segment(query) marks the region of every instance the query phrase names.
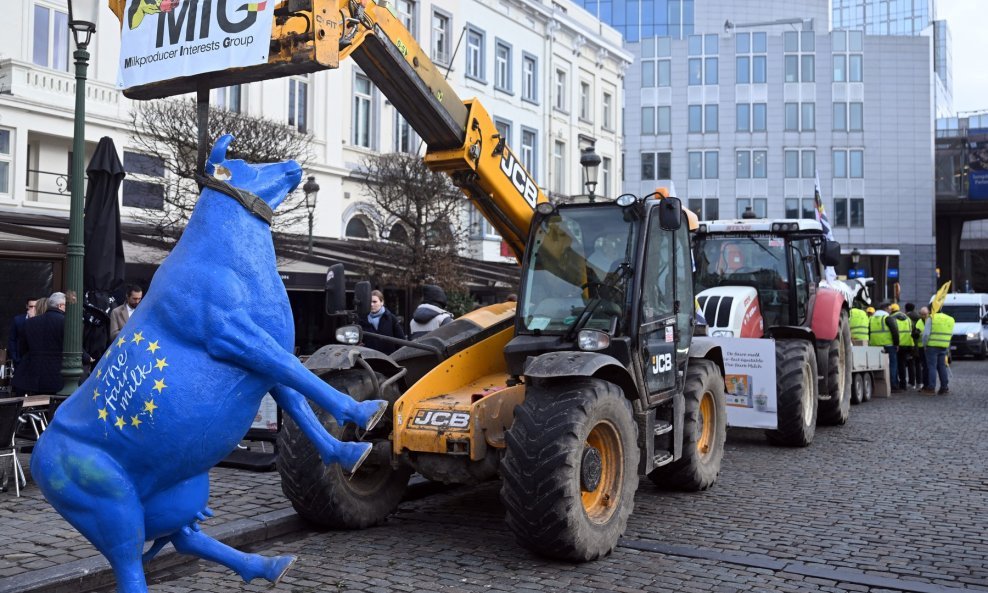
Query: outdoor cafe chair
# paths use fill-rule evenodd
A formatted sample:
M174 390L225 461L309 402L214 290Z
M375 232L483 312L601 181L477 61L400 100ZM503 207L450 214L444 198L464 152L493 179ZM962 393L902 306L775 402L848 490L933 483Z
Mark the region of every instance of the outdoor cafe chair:
M26 477L17 455L14 437L19 420L20 412L24 401L16 400L0 402L0 461L7 457L11 457L10 471L13 475L16 496L20 497L20 488L22 484L26 486ZM0 482L1 489L6 491L6 484L10 476L6 469L7 463L3 463L0 467L0 471L4 476Z

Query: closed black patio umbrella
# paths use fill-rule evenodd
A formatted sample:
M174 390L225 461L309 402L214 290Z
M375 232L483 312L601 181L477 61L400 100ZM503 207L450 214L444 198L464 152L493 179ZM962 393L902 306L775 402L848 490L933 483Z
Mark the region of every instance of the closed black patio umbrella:
M83 350L95 359L99 358L108 346L109 334L109 313L116 305L113 295L124 282L125 266L118 199L119 188L125 174L113 141L110 137L102 137L86 169L88 181L85 197L84 226L84 325Z

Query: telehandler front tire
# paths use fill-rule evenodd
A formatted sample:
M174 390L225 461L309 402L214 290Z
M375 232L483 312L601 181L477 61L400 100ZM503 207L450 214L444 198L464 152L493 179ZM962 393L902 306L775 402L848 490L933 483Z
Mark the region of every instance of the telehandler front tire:
M524 403L516 408L514 422L506 437L507 448L501 468L502 478L501 500L506 510L507 523L521 545L536 554L556 559L577 562L594 560L610 553L626 527L638 485L638 461L637 429L630 404L619 387L609 382L591 378L575 378L567 381L528 386Z
M313 445L291 418L286 415L279 435L277 468L281 476L282 490L300 516L322 527L337 529L362 529L379 523L397 508L405 493L412 470L407 467L393 468L388 461L375 461L373 453L351 478L338 464L325 465ZM330 374L324 379L333 387L359 401L375 398L372 380L364 369L350 369ZM353 425L340 426L330 414L310 402L321 423L332 436L343 441L357 440ZM362 440L374 443L375 447L389 445L393 419L390 405L384 416ZM393 403L399 395L396 384L391 384L382 397ZM385 379L379 374L379 382Z
M766 431L766 437L771 444L780 446L801 447L809 446L813 439L817 422L818 388L816 355L810 342L798 339L776 340L777 410L777 429Z
M726 403L723 377L716 364L707 360L696 360L689 363L684 390L685 405L683 454L680 459L651 471L648 476L656 485L686 491L702 491L713 485L720 471L726 437Z
M830 343L829 350L828 373L825 383L831 399L819 401L818 420L819 425L844 425L849 418L852 392L852 346L847 312L842 312L840 316L838 336Z

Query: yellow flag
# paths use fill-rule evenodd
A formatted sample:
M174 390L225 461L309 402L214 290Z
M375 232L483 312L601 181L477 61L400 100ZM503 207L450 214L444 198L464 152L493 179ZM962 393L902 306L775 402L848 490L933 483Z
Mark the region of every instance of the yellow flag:
M951 281L947 281L940 288L935 295L931 304L931 314L936 313L941 309L946 296L949 291Z

